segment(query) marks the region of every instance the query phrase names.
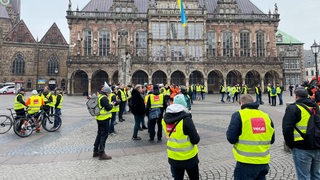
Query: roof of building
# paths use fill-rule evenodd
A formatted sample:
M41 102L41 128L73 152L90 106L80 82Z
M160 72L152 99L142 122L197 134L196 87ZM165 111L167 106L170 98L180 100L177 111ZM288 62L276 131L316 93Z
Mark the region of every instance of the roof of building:
M7 6L12 6L13 10L18 14L20 14L20 7L21 3L20 1L22 0L11 0L9 5ZM9 15L7 14L9 14L6 8L6 6L0 3L0 18L9 18Z
M113 0L92 0L81 10L84 11L93 11L108 12L111 6L112 6ZM254 13L255 14L264 14L261 10L254 5L250 0L237 0L237 3L241 13L246 14ZM148 0L134 0L134 2L137 8L139 13L147 13L148 7L149 7L149 3L154 3L153 0L151 2ZM198 0L199 6L203 7L205 1L208 13L213 13L217 6L217 4L218 0Z
M283 32L280 30L279 29L276 33L276 43L277 45L282 44L304 44L304 43L298 40L292 36L288 35L287 33Z

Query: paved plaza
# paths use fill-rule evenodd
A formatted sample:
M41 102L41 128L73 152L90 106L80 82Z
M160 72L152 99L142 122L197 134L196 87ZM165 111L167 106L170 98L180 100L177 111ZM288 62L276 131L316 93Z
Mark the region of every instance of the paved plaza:
M134 122L133 115L128 113L123 116L127 120L114 126L118 134L108 137L106 148L106 153L112 156L112 160L102 161L92 157L92 151L97 129L96 121L89 114L85 106L86 98L81 96L65 96L62 112L62 127L58 132L50 133L42 129L40 133L33 133L30 137L21 138L14 134L12 129L6 134L0 135L0 179L102 179L150 179L155 180L172 179L167 158L165 137L161 143L149 143L147 130L139 131L139 135L143 140L135 141L131 140ZM240 109L239 103L221 103L219 94L207 95L205 101L196 101L192 107L193 119L201 137L199 148L199 156L200 162L199 166L201 179L232 179L235 162L231 151L232 147L227 141L225 134L232 113ZM265 105L260 106L261 110L269 113L275 125L276 141L271 147L271 156L270 171L266 179L296 179L291 154L284 151L281 123L285 110L285 105L273 107L268 104L266 94L263 98ZM0 114L9 114L6 107L13 107L14 95L0 95ZM287 90L284 94L284 103L291 102L295 99L290 96ZM30 93L25 96L29 97Z

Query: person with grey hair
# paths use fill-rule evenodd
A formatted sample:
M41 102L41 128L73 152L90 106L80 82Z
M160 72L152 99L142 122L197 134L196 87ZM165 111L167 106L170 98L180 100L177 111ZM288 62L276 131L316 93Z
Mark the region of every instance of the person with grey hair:
M98 96L98 105L100 109L100 113L96 118L97 123L98 127L97 135L95 140L93 153L93 157L99 157L99 160L108 160L113 158L105 153L105 147L106 141L108 137L109 121L111 119L112 115L110 111L116 103L112 101L110 105L108 97L110 94L112 90L105 82L105 84L101 89Z
M227 139L233 146L232 150L234 157L237 162L234 171L234 180L255 179L265 179L265 176L269 173L270 151L270 146L275 142L274 126L272 121L268 114L258 109L259 103L254 102L252 96L248 94L244 94L240 96L240 100L241 110L238 111L232 114L231 120L226 133Z
M132 91L132 96L129 100L129 106L133 115L134 115L134 119L135 121L133 133L132 140L141 140L141 137L138 136L138 130L140 129L140 125L143 120L144 120L145 112L145 105L143 96L145 89L142 85L139 84L138 83Z
M319 108L317 104L312 100L308 98L308 94L307 90L303 87L297 87L294 92L296 101L293 103L287 106L283 119L282 124L282 130L284 138L286 144L292 151L293 160L295 165L297 179L320 179L320 149L313 147L309 145L308 141L304 139L297 129L299 129L303 133L307 133L307 128L309 121L310 113L319 113Z

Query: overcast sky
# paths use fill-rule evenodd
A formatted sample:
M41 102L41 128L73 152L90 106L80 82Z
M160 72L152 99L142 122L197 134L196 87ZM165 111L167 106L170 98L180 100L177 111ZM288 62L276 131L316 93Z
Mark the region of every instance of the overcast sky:
M264 12L268 14L269 8L273 13L274 9L274 4L277 3L281 21L280 22L279 29L294 37L305 44L303 49L309 49L315 39L319 44L320 40L320 23L319 19L320 5L320 0L251 0L256 6ZM66 18L66 11L68 7L68 0L21 0L21 17L24 21L35 38L41 39L54 22L56 23L64 36L69 43L69 31ZM72 0L72 10L75 10L78 6L80 10L91 0Z

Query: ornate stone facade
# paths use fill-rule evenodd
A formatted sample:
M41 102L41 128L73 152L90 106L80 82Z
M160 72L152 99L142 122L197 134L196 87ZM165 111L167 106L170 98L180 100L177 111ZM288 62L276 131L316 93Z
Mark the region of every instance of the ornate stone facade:
M275 7L274 13L264 14L248 0L183 0L184 6L188 22L185 28L180 24L180 13L175 1L169 0L91 0L84 9L73 11L70 3L67 17L70 30L70 55L67 61L68 75L68 92L72 94L93 93L105 81L111 84L118 83L125 83L117 64L121 61L124 54L129 54L132 64L129 70L132 75L131 83L169 83L188 85L195 83L204 83L210 93L218 91L220 84L231 85L246 83L251 89L259 83L263 87L268 83L282 82L283 76L282 70L283 64L277 55L275 36L279 21L278 9ZM126 41L124 46L120 46L120 40L123 36ZM101 51L108 51L104 55ZM104 43L107 48L102 48Z

